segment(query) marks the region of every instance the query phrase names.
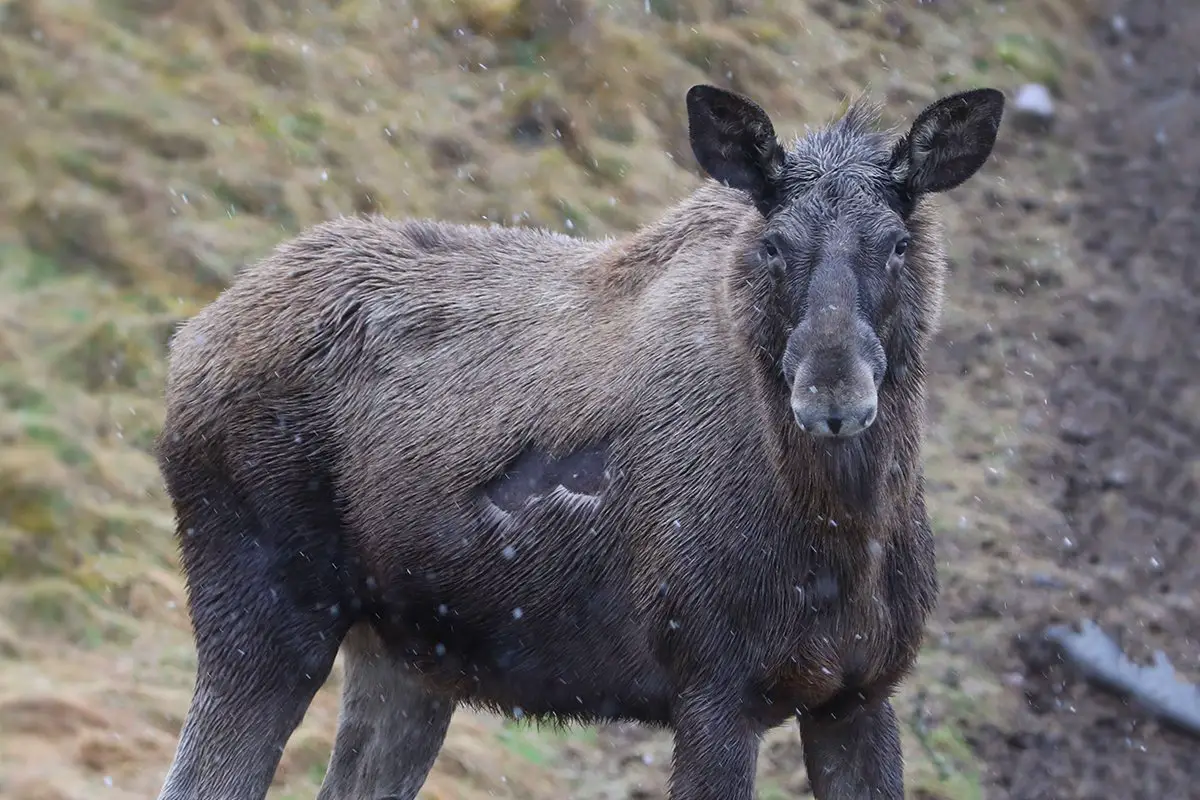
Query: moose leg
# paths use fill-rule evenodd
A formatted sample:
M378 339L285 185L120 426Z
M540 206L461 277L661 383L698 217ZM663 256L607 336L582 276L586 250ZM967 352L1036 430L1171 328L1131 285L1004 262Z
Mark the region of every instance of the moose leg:
M816 800L903 800L903 764L898 727L893 707L887 699L882 698L849 709L845 714L801 715L799 722L808 775Z
M740 704L732 697L701 695L685 699L673 714L674 736L673 766L670 782L670 800L754 800L755 775L760 735L740 713Z
M407 669L407 665L390 657L372 628L361 624L349 632L343 646L345 677L337 734L327 774L317 800L413 800L424 783L444 740L455 706L452 700L428 692Z
M199 468L167 472L177 512L182 562L188 578L188 604L197 656L197 675L191 704L159 800L262 800L268 790L283 749L333 665L339 645L350 624L343 610L343 573L328 542L337 542L317 515L296 513L291 497L279 492L252 506L242 498L251 493Z
M303 619L281 619L241 620L198 637L199 668L192 701L159 800L196 800L219 797L223 800L261 800L266 794L286 742L303 717L312 698L327 677L335 658L339 637L335 633L317 632ZM278 626L282 624L289 635L281 636ZM256 615L252 605L245 617Z

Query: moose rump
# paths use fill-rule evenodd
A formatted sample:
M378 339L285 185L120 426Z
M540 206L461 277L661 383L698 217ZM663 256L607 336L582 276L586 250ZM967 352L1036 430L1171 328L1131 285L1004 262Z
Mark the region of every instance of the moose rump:
M898 143L868 129L863 109L785 152L763 110L736 94L697 86L687 97L693 148L712 181L628 238L590 242L537 230L350 217L313 226L243 272L220 297L180 328L172 342L159 462L175 512L198 659L194 697L160 799L263 798L288 738L342 650L346 673L337 738L320 798L415 798L437 754L455 708L470 704L513 716L591 721L624 719L671 727L676 743L672 800L750 800L758 736L797 714L818 800L901 796L898 734L887 696L912 665L937 587L918 464L924 355L940 301L943 264L935 226L919 197L959 184L982 165L993 143L1002 99L989 89L952 96L929 108Z

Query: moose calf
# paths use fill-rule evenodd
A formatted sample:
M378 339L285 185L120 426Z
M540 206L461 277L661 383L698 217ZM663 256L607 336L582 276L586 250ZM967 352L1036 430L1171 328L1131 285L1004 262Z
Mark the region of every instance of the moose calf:
M859 102L831 124L785 146L764 109L739 94L698 84L686 96L691 147L710 180L660 218L623 238L589 242L539 230L364 218L343 218L308 229L247 270L173 337L158 460L174 507L198 660L194 695L162 793L163 800L258 800L267 792L282 749L342 649L346 674L339 725L320 800L413 799L435 760L456 707L466 705L521 717L575 721L632 720L674 731L671 800L750 800L760 737L770 728L796 717L813 792L819 800L901 799L903 762L890 696L914 663L937 592L933 541L925 507L921 454L927 350L940 313L945 267L938 226L927 196L959 186L988 160L1005 106L1000 91L975 88L925 107L904 135L880 132L875 110Z

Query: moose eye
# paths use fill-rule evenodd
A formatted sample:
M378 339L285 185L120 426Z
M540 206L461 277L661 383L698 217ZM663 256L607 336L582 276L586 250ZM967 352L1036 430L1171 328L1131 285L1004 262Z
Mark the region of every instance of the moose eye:
M903 256L907 251L909 243L909 237L906 236L897 241L894 247L894 255L899 256Z

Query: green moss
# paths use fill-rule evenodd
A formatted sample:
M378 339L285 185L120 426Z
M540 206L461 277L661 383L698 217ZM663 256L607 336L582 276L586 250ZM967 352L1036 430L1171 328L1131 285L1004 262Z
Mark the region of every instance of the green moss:
M64 379L75 383L90 391L110 388L133 389L147 385L156 378L161 370L161 361L165 354L164 345L157 330L144 324L121 323L111 319L103 319L86 324L87 316L78 319L79 334L74 342L56 359L57 373Z
M689 16L688 3L681 0L646 0L645 6L651 14L665 21L674 22L682 21Z
M169 160L198 160L209 154L209 144L194 131L178 128L172 120L173 109L156 105L139 106L124 106L94 102L78 109L73 115L78 125L87 130L104 135L127 139L148 150L157 157Z
M785 81L786 77L770 54L748 42L724 26L704 24L679 28L675 38L675 48L680 55L712 79L725 84L737 91L755 93L765 101L768 88Z
M72 467L82 466L92 463L92 458L89 452L74 436L65 432L53 421L36 415L22 425L24 438L28 441L45 446L52 450L61 462Z
M995 44L995 55L1001 63L1011 68L1026 80L1042 83L1055 92L1061 91L1061 76L1065 65L1063 52L1053 41L1047 38L1027 33L1011 33L1000 37Z
M554 766L561 759L561 748L567 741L593 745L598 736L594 728L582 728L551 725L539 725L506 719L503 727L497 734L497 740L507 749L532 764L543 767Z
M52 636L66 641L74 645L90 649L106 643L127 645L136 635L135 621L103 609L99 600L65 579L41 579L10 586L0 598L0 607L12 626L22 633Z
M957 727L944 723L930 731L923 739L925 746L925 754L933 766L932 770L926 772L913 781L914 787L932 800L983 800L984 794L981 772L975 755Z
M53 486L40 486L31 482L6 483L0 486L0 515L13 526L35 536L52 537L68 526L64 524L71 514L72 506L68 495Z
M212 192L215 198L232 213L246 213L276 221L288 227L295 226L295 215L287 205L282 186L276 181L260 178L253 178L238 181L228 178L218 178L212 185Z
M34 385L15 367L0 367L0 403L9 410L40 414L52 414L56 410L45 389Z
M185 646L163 648L158 663L164 673L189 675L194 674L197 666L197 659L194 647L190 643Z
M260 82L279 88L300 89L307 85L307 72L305 63L297 53L284 49L271 40L259 37L249 37L231 55L230 62L234 67L244 71Z
M59 165L65 173L77 179L115 195L121 193L124 188L121 181L119 171L112 167L102 164L93 156L87 153L79 151L69 151L58 154Z
M793 795L783 787L772 781L760 781L757 787L757 800L792 800Z
M318 111L311 109L302 109L293 114L286 114L279 118L278 125L279 131L283 134L311 144L319 141L325 130L325 121L323 115Z
M453 36L456 31L467 29L483 36L504 39L510 37L515 23L519 21L520 0L456 0L452 3L441 0L412 0L413 9L422 26L427 26L444 36Z
M61 264L54 259L23 246L10 244L0 244L0 279L12 283L17 290L31 290L60 278L65 274Z
M110 503L89 509L89 514L93 519L96 552L120 552L134 554L145 551L147 541L165 542L173 537L173 519L170 514L154 508L143 508L122 503ZM159 566L169 566L160 562Z
M732 21L733 28L749 43L753 45L765 45L775 52L784 55L789 55L794 52L796 40L795 34L787 30L775 20L769 19L747 18Z
M564 199L558 198L562 216L561 223L562 230L572 236L584 237L588 236L589 225L587 212Z
M596 154L593 160L593 172L611 184L619 184L624 181L631 167L629 160L621 156L613 154Z
M77 273L89 271L98 272L118 281L128 280L128 241L123 221L108 214L107 208L112 202L110 197L77 186L74 190L46 193L20 211L18 221L28 248L37 253L41 263L51 262Z
M547 55L551 49L553 42L547 35L536 35L528 39L522 39L511 42L509 46L509 62L515 66L534 71L539 71L545 68Z
M154 454L156 439L160 430L160 424L156 420L137 425L125 425L122 429L122 437L129 445L147 454Z
M250 119L258 135L264 142L280 150L292 164L321 165L320 149L316 145L324 130L324 117L317 112L306 109L295 114L261 102L250 105Z

